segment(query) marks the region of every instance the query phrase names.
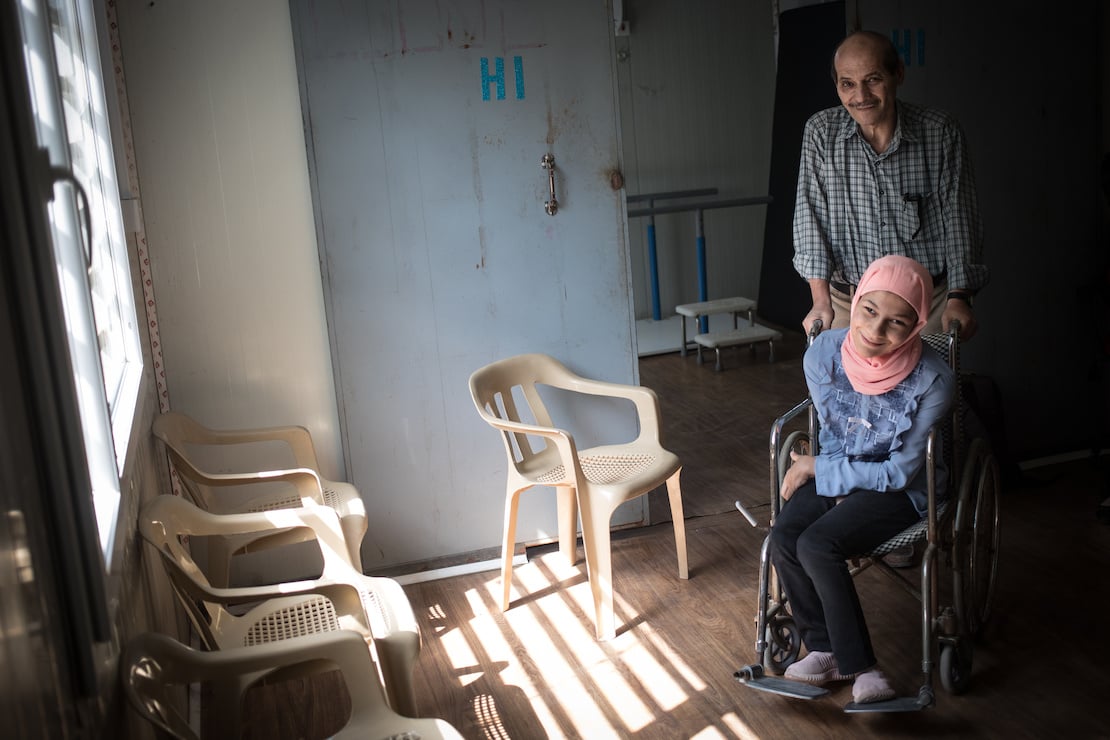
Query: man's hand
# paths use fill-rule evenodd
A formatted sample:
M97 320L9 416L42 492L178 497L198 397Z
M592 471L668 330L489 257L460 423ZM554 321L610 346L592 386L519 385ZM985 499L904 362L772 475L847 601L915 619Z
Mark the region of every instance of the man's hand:
M832 324L834 313L831 305L823 306L814 305L802 322L804 332L808 335L812 328L815 321L820 320L823 328L830 328Z
M785 473L780 492L781 497L788 501L795 491L815 476L815 457L810 455L803 455L791 450L790 455L792 464Z
M815 321L820 320L824 329L832 327L834 313L831 301L830 288L827 280L819 279L809 279L808 282L811 290L812 308L802 321L803 333L808 335L812 328Z
M977 330L977 322L972 309L968 302L957 299L949 299L946 303L941 320L942 329L947 332L950 324L953 319L960 321L960 341L970 340L975 334Z

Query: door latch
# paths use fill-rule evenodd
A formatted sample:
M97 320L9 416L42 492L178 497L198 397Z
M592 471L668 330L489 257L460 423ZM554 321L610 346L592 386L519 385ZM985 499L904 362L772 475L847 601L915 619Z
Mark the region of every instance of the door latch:
M555 161L553 155L549 153L543 156L541 160L541 166L548 171L548 179L550 198L544 205L545 210L548 215L553 216L557 213L558 208L558 204L556 196L555 175Z

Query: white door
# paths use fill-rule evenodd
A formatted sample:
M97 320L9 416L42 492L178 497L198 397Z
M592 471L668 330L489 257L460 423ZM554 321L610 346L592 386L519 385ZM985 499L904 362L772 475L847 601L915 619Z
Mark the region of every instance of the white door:
M466 386L470 372L496 359L533 350L553 355L581 374L628 383L637 379L623 193L611 186L619 151L610 12L606 0L507 0L320 2L292 0L293 21L348 476L366 500L370 524L363 564L371 568L497 547L501 533L506 461L497 434L479 420ZM555 533L554 498L539 491L522 502L519 536L523 541L549 538ZM608 409L585 433L634 433ZM557 211L549 216L550 180L540 160L553 156ZM620 511L616 522L644 520L643 502Z

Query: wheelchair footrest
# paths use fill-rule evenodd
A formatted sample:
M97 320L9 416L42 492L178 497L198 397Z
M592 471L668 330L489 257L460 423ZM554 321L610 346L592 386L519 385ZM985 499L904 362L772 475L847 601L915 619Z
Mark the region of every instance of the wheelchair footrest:
M912 712L926 709L930 705L923 705L917 697L897 697L889 700L859 704L855 702L849 702L844 708L844 713L860 713L875 712L879 713L888 712Z
M829 694L828 690L821 687L793 680L764 675L763 665L755 664L743 668L734 672L734 677L741 683L754 689L789 697L810 700L823 697Z
M844 713L885 712L889 713L896 712L912 712L930 708L935 705L935 697L930 683L927 682L920 687L917 697L897 697L889 700L860 704L851 702L844 707Z

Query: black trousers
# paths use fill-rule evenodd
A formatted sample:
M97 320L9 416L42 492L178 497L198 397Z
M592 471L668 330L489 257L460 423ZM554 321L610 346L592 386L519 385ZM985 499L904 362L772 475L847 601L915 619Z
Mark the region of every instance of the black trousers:
M908 496L902 492L857 491L840 500L817 495L815 483L811 480L796 491L784 505L771 530L770 557L784 589L803 641L809 651L830 651L835 655L840 673L848 675L861 672L875 666L876 660L859 600L846 559L866 553L916 522L920 517Z

